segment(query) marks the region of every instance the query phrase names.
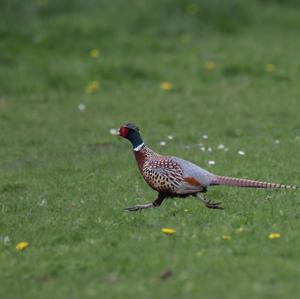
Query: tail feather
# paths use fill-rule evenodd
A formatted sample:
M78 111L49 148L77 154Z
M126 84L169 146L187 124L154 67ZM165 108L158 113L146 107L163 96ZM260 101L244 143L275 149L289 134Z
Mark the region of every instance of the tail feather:
M274 183L264 182L246 179L237 178L222 176L216 176L211 185L222 185L240 187L256 188L273 189L299 189L300 187L299 186L291 185L280 184Z

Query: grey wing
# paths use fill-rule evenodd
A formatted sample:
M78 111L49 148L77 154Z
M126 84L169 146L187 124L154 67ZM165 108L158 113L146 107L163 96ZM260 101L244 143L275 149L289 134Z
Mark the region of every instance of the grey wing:
M212 173L211 173L204 169L190 162L177 157L172 157L172 159L178 163L181 167L183 170L183 174L184 178L191 178L189 179L192 183L193 180L197 181L202 185L200 186L206 187L210 185L213 181L216 176Z

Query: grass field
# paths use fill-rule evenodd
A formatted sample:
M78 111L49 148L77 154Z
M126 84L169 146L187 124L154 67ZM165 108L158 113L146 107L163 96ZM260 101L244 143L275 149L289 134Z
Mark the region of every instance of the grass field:
M168 200L158 209L135 213L123 212L124 207L153 200L156 195L144 182L137 170L129 143L110 134L109 130L129 121L139 124L145 142L154 150L188 159L218 174L284 183L300 184L300 111L299 6L296 1L187 1L173 0L92 1L42 0L30 1L2 0L0 4L0 225L0 298L203 298L207 299L230 298L298 298L300 291L300 193L296 191L272 191L216 187L209 189L208 198L223 202L224 211L209 210L192 198ZM23 251L16 251L16 244L24 240L30 245ZM177 232L169 237L160 231L165 227L174 228ZM159 86L164 82L172 83L171 90L164 90ZM268 239L270 233L280 233L280 238ZM211 147L212 151L201 151L199 143L206 148ZM216 149L222 143L229 151ZM166 146L161 146L160 141L167 141ZM246 155L238 155L240 149ZM216 165L208 166L210 160Z

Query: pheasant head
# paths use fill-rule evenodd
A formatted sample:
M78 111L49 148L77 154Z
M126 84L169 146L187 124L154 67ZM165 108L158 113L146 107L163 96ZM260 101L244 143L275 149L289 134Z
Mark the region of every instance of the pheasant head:
M144 144L139 132L139 128L134 124L130 123L127 123L119 128L119 135L124 138L129 140L131 143L134 149L141 147Z

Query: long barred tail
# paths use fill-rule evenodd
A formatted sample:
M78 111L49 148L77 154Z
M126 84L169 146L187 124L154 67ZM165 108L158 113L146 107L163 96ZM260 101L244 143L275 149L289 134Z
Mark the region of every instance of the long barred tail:
M273 189L299 189L300 187L299 186L291 185L280 184L274 183L264 182L246 179L235 178L223 176L216 176L211 185L222 185L240 187L258 188Z

